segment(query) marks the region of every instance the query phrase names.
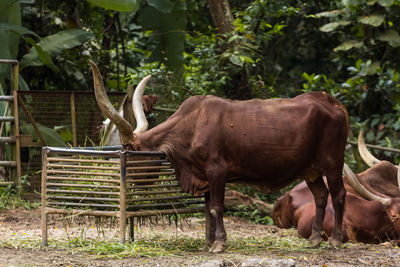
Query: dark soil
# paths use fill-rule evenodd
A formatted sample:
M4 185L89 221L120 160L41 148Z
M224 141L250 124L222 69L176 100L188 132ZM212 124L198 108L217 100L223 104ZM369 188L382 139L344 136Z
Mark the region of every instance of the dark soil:
M337 249L327 248L316 250L288 252L271 251L267 250L263 253L245 254L228 249L224 254L214 254L203 252L184 253L178 256L171 256L144 258L140 258L133 256L120 259L100 258L96 255L83 252L78 252L70 250L36 246L29 248L25 246L19 246L7 241L18 236L26 236L40 240L41 236L40 227L40 209L31 211L25 210L0 210L0 266L115 266L198 266L208 262L210 266L240 266L250 259L259 259L268 260L272 259L293 260L296 266L400 266L400 249L388 243L378 245L356 244ZM226 218L225 221L228 237L243 238L251 236L259 237L268 232L277 235L288 235L287 231L278 229L274 226L256 225L237 218ZM195 218L178 229L174 226L166 223L159 223L156 227L143 228L139 238L144 238L148 235L164 234L168 233L174 235L201 238L205 235L201 219ZM52 222L49 227L49 239L65 238L65 233L74 234L75 229L67 227L59 222ZM107 228L107 235L117 235L117 225L114 230ZM211 264L211 260L217 260L217 263ZM269 266L265 265L251 265L254 266ZM88 231L87 235L93 234Z

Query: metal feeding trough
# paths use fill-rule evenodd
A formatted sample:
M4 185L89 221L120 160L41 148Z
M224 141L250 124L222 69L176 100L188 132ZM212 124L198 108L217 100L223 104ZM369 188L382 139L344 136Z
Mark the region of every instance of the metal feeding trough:
M119 219L120 242L124 244L126 228L129 221L129 233L132 241L134 237L134 217L142 217L190 213L204 213L204 197L196 197L182 192L175 177L175 171L162 152L130 151L117 150L111 151L71 149L49 147L42 147L42 202L41 217L42 241L43 245L47 245L47 234L48 214L86 215L115 217Z

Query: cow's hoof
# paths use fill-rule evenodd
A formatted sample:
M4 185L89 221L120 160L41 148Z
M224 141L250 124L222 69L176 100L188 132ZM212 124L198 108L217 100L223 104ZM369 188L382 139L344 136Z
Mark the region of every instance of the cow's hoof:
M214 253L221 253L225 251L225 250L228 246L225 241L217 241L219 240L215 241L214 242L212 246L209 251L209 252Z
M322 242L324 241L323 237L319 234L312 234L309 239L309 247L313 248L318 247L321 243Z

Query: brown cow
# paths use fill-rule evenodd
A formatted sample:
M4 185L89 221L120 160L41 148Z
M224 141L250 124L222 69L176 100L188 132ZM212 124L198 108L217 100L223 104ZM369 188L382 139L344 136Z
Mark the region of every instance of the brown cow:
M367 162L375 164L371 168L357 175L356 175L347 167L344 168L346 180L344 178L345 186L347 191L346 196L343 226L347 238L354 242L376 243L388 240L400 240L399 226L400 221L396 221L400 218L400 191L397 183L398 171L397 166L385 161L379 161L370 154L366 148L361 133L359 140L359 149L363 159ZM284 228L297 227L300 235L306 238L310 237L313 218L315 217L315 205L312 200L312 194L304 182L298 185L277 200L274 206L272 216L275 223L278 227ZM333 208L330 198L326 210L326 214L323 226L326 236L330 236L333 228ZM375 188L376 184L380 186Z
M100 73L95 64L91 62L97 102L105 115L110 118L120 131L123 148L130 150L158 150L163 151L174 166L179 184L185 192L189 192L197 196L205 193L206 211L210 218L210 235L207 240L211 245L210 252L223 252L226 248L226 233L223 222L224 192L226 182L244 183L272 192L300 178L305 179L313 194L316 204L316 215L310 239L311 245L317 245L323 241L322 226L328 194L332 193L335 212L335 225L331 241L335 246L343 239L341 228L343 213L345 191L341 174L344 161L344 151L349 127L347 111L341 103L325 92L316 92L303 94L291 99L280 99L235 101L213 96L193 96L184 101L178 110L164 122L149 130L142 106L141 95L150 76L145 77L136 88L133 98L133 108L137 124L135 132L128 122L121 117L108 100ZM329 191L322 180L323 175L327 176Z

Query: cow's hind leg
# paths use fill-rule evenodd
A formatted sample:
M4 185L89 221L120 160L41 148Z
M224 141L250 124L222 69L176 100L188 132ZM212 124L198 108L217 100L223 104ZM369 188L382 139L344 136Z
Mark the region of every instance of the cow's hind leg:
M328 175L327 176L327 180L330 194L331 194L332 202L334 208L335 214L335 222L331 237L328 241L335 247L340 244L344 240L343 237L342 227L344 210L345 198L346 192L343 184L343 180L341 170Z
M328 189L326 188L325 184L321 175L314 179L307 179L306 182L312 193L313 194L316 206L315 218L310 238L309 239L310 245L313 247L318 246L323 240L323 224L325 213L325 209L327 204L327 200L329 193Z

